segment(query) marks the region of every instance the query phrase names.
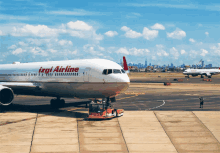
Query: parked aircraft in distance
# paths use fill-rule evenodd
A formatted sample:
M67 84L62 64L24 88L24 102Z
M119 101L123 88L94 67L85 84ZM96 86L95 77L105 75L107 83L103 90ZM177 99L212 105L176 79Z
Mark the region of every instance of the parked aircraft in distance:
M211 78L212 75L216 75L220 73L220 68L218 69L186 69L183 73L184 75L188 75L188 79L189 77L189 75L196 76L201 75L201 79L202 78L205 76L208 76L206 77Z
M79 98L87 98L91 99L98 98L105 98L107 102L105 103L115 102L115 96L120 93L126 90L130 84L130 80L128 76L122 67L116 63L112 61L104 59L84 59L80 60L56 61L41 62L25 63L14 62L13 64L4 64L0 65L0 104L5 106L11 104L14 98L14 94L42 96L49 96L57 98L50 100L51 106L58 108L64 106L65 102L62 98L68 97ZM124 67L127 67L127 63L124 63Z

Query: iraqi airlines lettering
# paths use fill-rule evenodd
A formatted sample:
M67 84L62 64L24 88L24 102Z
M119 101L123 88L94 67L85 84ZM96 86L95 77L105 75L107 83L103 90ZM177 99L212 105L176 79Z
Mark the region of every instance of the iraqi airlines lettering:
M66 66L66 68L61 67L63 66L59 67L61 66L56 66L54 70L53 71L53 67L49 68L45 68L41 67L40 66L39 73L43 73L47 74L53 72L78 72L79 70L79 68L78 67L74 68L70 66Z

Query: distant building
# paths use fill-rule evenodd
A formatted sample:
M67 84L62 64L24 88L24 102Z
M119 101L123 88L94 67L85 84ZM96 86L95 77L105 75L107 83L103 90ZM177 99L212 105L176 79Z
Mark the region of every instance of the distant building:
M173 63L171 63L171 68L173 68Z
M144 66L146 69L147 65L147 60L145 60L145 66Z
M202 61L202 67L204 67L204 61Z

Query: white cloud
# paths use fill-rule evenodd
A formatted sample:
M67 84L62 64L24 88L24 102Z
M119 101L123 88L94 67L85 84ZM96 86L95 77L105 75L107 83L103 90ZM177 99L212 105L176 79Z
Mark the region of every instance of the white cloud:
M120 28L122 29L121 30L126 32L125 35L127 38L138 38L142 36L146 39L149 40L156 38L158 35L158 31L156 30L150 30L146 27L144 27L143 32L143 34L137 32L130 29L129 27L124 26Z
M3 36L4 35L2 31L0 29L0 36Z
M185 37L186 37L186 35L185 31L182 30L177 28L176 30L170 33L167 32L167 36L168 38L177 39L181 39Z
M121 48L117 50L116 53L124 54L125 55L129 55L129 53L127 49L125 48Z
M198 52L194 50L191 50L189 54L189 57L194 59L197 58Z
M208 37L209 33L210 32L205 32L205 36L206 34Z
M142 56L147 54L151 52L147 49L138 49L134 47L134 48L127 49L125 46L124 48L120 48L115 52L118 53L122 54L127 55Z
M217 43L217 46L211 46L210 49L211 49L215 52L214 53L219 55L220 57L220 43Z
M155 25L151 26L151 29L160 30L165 30L165 28L162 24L156 23Z
M97 56L95 55L101 56L103 55L101 55L104 50L105 52L105 48L98 45L91 44L87 44L83 46L83 49L86 53L91 54Z
M30 47L30 52L34 54L35 55L48 56L47 52L46 52L40 48L38 47Z
M121 28L122 31L127 31L131 29L126 26L124 26L122 27Z
M204 42L199 42L195 45L202 45L203 43Z
M132 30L129 28L125 26L124 25L121 29L121 30L126 32L125 35L127 38L137 38L142 36L142 34Z
M71 22L67 23L67 26L71 29L76 30L80 30L84 31L85 29L85 31L92 30L92 26L90 26L86 23L82 21L77 20L76 22L69 21Z
M57 50L51 49L47 50L50 51L52 53L57 53Z
M136 18L141 16L141 14L139 13L132 12L134 13L128 13L126 16L126 18L130 19L131 18Z
M8 49L14 49L18 47L15 45L10 45L12 46L8 47Z
M71 36L75 37L82 38L94 41L94 42L99 43L99 41L103 39L103 37L101 34L97 34L95 29L93 29L93 27L82 21L77 20L76 22L71 21L66 24L62 24L60 27L54 28L50 28L45 25L37 25L37 26L26 24L28 25L22 25L14 26L11 32L7 32L9 33L13 36L31 36L44 37L48 37L50 38L59 36L61 34L68 34Z
M35 26L27 24L27 25L24 26L19 28L13 27L13 30L11 34L13 36L30 36L32 35L40 37L48 37L57 36L58 32L58 30L57 29L53 29L49 28L45 25L39 25Z
M95 12L88 11L81 9L74 9L72 12L72 10L70 11L66 10L52 11L46 12L49 14L59 15L63 15L78 16L87 16L100 15L104 15L107 13Z
M105 48L98 45L99 46L97 46L100 51L105 51Z
M199 55L204 56L209 52L207 50L203 49L201 49L202 53Z
M170 54L172 54L176 60L177 58L178 60L179 54L178 50L174 47L173 46L170 50Z
M132 30L130 30L126 32L125 35L126 37L131 38L137 38L142 36L142 34Z
M82 21L78 21L74 22L70 21L72 22L67 23L67 27L69 28L65 29L65 25L62 25L62 28L66 30L62 30L66 33L69 33L71 36L76 37L87 39L93 40L94 42L99 43L103 38L104 37L100 34L97 34L95 30L94 31L93 27Z
M194 39L190 38L189 41L193 43L196 42Z
M185 50L181 50L181 55L185 54L187 52Z
M134 48L129 49L129 52L131 55L140 56L148 54L150 51L147 49L138 49L134 47Z
M164 46L160 44L158 45L156 45L156 47L157 53L155 53L159 56L169 56L169 52L168 54L164 49Z
M68 45L73 45L71 41L65 40L60 40L59 43L61 46Z
M158 35L158 31L156 30L149 30L148 28L144 27L143 32L143 37L148 40L150 40L156 38Z
M72 54L77 54L77 50L73 51L72 50Z
M109 31L104 34L109 37L113 37L119 34L115 31Z
M27 44L23 42L22 42L17 43L21 46L27 46Z
M21 53L25 52L25 50L23 50L20 48L17 49L13 51L12 50L12 54L17 55Z

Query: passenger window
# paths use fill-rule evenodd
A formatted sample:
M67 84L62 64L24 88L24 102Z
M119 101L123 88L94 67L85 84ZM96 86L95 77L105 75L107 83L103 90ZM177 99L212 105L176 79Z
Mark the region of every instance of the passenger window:
M121 72L124 73L125 73L124 69L121 69Z
M107 69L104 69L102 74L107 75Z
M114 69L113 72L114 73L120 73L122 72L118 69Z
M111 74L112 73L112 69L108 69L108 74Z

